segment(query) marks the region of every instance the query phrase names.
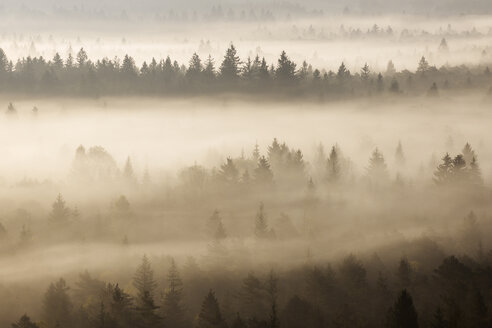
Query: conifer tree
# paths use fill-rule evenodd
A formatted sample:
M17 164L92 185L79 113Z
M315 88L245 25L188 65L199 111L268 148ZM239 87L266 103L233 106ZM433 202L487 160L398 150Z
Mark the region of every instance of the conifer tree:
M267 238L268 234L268 226L264 211L264 204L260 203L258 211L256 215L255 222L255 226L254 233L255 231L255 236L260 239Z
M283 83L292 82L295 80L296 64L290 60L285 51L282 51L282 52L278 60L277 67L275 72L275 76L277 80Z
M205 78L207 81L211 81L215 80L216 76L215 64L214 61L210 55L209 55L206 61L205 62L205 66L203 70L203 74Z
M186 327L185 314L182 297L183 289L183 283L181 279L174 259L171 259L171 266L168 272L167 279L167 287L164 296L163 307L164 325L168 327L172 327L181 328Z
M467 142L464 147L463 146L462 153L463 157L467 164L468 166L471 163L473 158L477 159L477 155L471 146L470 143Z
M158 308L155 303L154 298L155 291L157 287L157 284L154 279L154 273L151 267L150 261L148 259L144 254L141 265L138 267L133 279L133 285L137 290L136 306L137 314L136 320L139 327L156 327L161 321L161 319L155 312Z
M231 184L238 182L239 174L239 172L232 158L229 157L226 159L226 163L222 164L219 172L219 176L222 181L228 183L233 183Z
M367 63L365 63L361 70L361 78L363 81L367 81L369 79L370 75L370 69Z
M403 147L401 141L399 141L395 152L395 161L398 166L401 167L405 165L405 156L403 151Z
M450 183L452 179L453 169L453 161L449 154L447 152L444 157L442 159L442 163L440 164L439 165L434 173L434 182L438 185L444 185Z
M429 71L430 67L430 66L425 57L421 57L421 58L418 65L417 72L418 73L422 74L420 75L425 75L425 73Z
M68 292L69 288L64 279L60 278L57 282L51 283L44 296L43 307L43 320L46 324L48 328L63 327L70 327L72 322L72 304Z
M383 156L377 148L373 152L371 157L369 160L369 165L367 169L367 174L370 179L374 182L383 182L388 179L388 173L386 164Z
M223 318L222 317L218 301L214 293L211 289L202 303L200 312L198 316L198 323L197 328L226 328L227 326Z
M133 285L137 290L137 301L142 303L145 297L153 298L157 285L154 279L154 272L151 267L151 264L146 255L143 255L142 261L140 265L137 269L133 279Z
M136 181L132 163L130 157L127 157L127 160L124 167L123 172L123 177L127 183L135 183Z
M389 310L388 315L387 328L418 328L418 316L413 303L413 299L406 289L401 291L401 292L392 308Z
M61 194L58 194L56 200L52 205L52 210L50 214L50 219L52 222L60 224L68 221L70 215L70 211L68 207L66 207L66 204Z
M327 177L329 182L335 183L339 181L340 181L341 175L341 165L339 156L339 152L336 146L332 146L332 147L327 163Z
M259 159L258 164L254 172L254 178L257 183L262 184L268 184L272 182L273 178L273 174L268 161L265 157L266 156L261 156Z
M240 70L239 66L241 61L237 55L236 49L232 43L227 50L220 68L220 75L221 79L228 81L234 81L238 78Z
M26 315L28 314L25 314L21 316L21 317L17 322L12 324L12 328L39 328L39 327L36 323L32 322L29 316Z

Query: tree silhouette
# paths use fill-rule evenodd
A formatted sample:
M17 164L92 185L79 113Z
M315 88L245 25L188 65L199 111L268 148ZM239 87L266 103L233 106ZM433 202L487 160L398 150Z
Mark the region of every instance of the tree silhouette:
M405 165L405 157L402 144L401 141L399 141L395 152L395 161L398 166L401 167Z
M260 239L263 239L268 237L268 226L266 218L264 212L264 204L260 203L258 211L256 215L255 222L255 227L254 232L256 237Z
M371 157L369 160L369 165L367 168L367 174L371 181L376 183L381 182L385 182L388 178L388 173L386 164L383 156L377 148L373 152Z
M414 306L412 298L405 288L399 295L395 303L388 313L388 317L387 328L418 328L418 316Z
M164 325L168 327L173 327L180 328L188 326L185 319L185 312L183 306L182 294L183 292L183 284L181 279L174 259L171 259L171 266L168 272L167 279L167 287L164 295L163 308L164 321Z
M275 76L277 80L283 83L294 82L295 78L296 66L296 64L290 60L285 51L282 51L282 52L278 60L277 67L275 72Z
M48 328L63 327L70 327L72 320L71 311L72 313L72 304L68 292L69 288L64 279L60 278L57 282L51 283L44 296L43 307L43 319Z
M222 63L220 67L220 76L222 80L229 81L234 81L238 78L240 70L239 66L241 61L237 55L236 49L232 43L227 50Z
M329 157L327 161L327 175L328 181L335 183L339 181L341 177L341 165L339 157L339 152L336 146L332 146L332 148Z
M440 164L439 165L434 173L434 182L438 185L444 185L450 183L451 179L452 179L453 169L453 161L449 154L447 152L444 157L442 159L442 163Z
M50 219L52 222L60 224L61 223L66 223L68 220L70 215L70 211L68 207L66 207L66 204L61 194L58 194L58 195L55 201L52 205L52 210L50 214Z
M39 326L33 322L31 321L30 317L25 314L21 316L21 318L17 322L12 324L11 327L14 328L39 328Z
M218 302L214 292L211 289L202 303L200 312L198 316L198 323L197 328L223 328L227 327L226 323L222 317Z
M220 179L224 182L233 184L238 182L239 176L239 172L237 168L232 159L232 158L228 157L226 160L226 163L221 165L220 169L219 174Z
M273 174L268 161L265 157L266 156L261 156L259 159L258 164L254 172L254 178L257 183L264 184L268 184L272 182L273 178Z
M157 284L154 279L154 273L151 267L151 264L146 255L143 255L142 261L140 265L137 269L133 278L133 285L137 290L137 300L138 306L143 307L150 307L151 311L155 310L153 303L154 294L157 287Z

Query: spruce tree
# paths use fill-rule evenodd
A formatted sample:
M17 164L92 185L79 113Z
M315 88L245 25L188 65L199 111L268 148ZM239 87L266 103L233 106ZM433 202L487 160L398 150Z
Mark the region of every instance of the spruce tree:
M260 239L263 239L268 237L268 226L264 211L264 204L260 203L258 211L256 215L255 222L255 226L254 233L255 231L255 236Z
M169 327L182 328L187 326L185 319L185 313L183 305L183 283L181 279L174 259L171 259L171 265L168 272L167 279L167 287L164 296L163 306L164 326Z
M156 327L161 323L161 318L155 313L158 308L155 303L154 296L157 285L154 279L154 273L151 267L150 261L148 259L144 254L141 265L138 267L133 279L133 286L137 289L136 308L137 314L136 318L137 326L142 328L152 327Z
M406 289L401 291L401 292L392 308L388 311L387 326L389 328L418 328L418 316L413 303L413 299Z
M336 146L332 146L332 148L329 157L327 161L327 177L329 182L335 183L340 181L341 175L341 165L339 156L339 152Z
M444 157L442 159L442 163L440 164L439 165L434 173L434 182L438 185L445 185L450 183L452 179L453 169L453 161L449 154L447 152Z
M388 173L386 164L383 156L381 152L376 148L373 152L371 157L369 160L369 165L367 168L367 174L371 181L376 183L381 182L385 182L388 178Z
M275 73L275 75L276 79L282 83L285 83L294 82L295 80L296 64L290 60L285 51L282 51L282 52L278 60L277 67Z
M261 156L259 159L258 164L254 172L254 178L257 183L262 184L268 184L272 182L273 178L273 174L268 161L265 157L266 156Z
M11 327L14 328L39 328L39 327L36 323L32 322L29 316L26 315L28 314L25 314L21 316L21 317L17 322L12 324Z
M222 317L218 301L214 293L211 289L202 303L200 312L198 316L198 323L197 328L223 328L227 327L226 323Z
M52 210L50 214L50 220L55 223L61 224L62 223L66 223L68 220L70 215L70 211L65 202L61 194L58 194L56 200L52 205Z
M70 327L72 322L72 304L68 292L69 288L64 279L60 278L57 282L51 283L44 296L43 305L43 320L46 324L48 328L63 327Z
M234 81L238 78L240 70L240 60L237 54L236 49L232 43L227 50L220 68L220 76L222 80L229 81Z

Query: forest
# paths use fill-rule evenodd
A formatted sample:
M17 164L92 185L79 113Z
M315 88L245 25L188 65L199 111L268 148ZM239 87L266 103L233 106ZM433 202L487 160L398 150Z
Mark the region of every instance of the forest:
M195 52L187 66L172 60L169 56L165 59L152 59L137 67L133 58L127 54L122 60L105 58L92 62L82 47L74 57L70 52L65 61L57 52L51 61L40 57L27 57L18 59L15 64L7 57L4 51L0 49L0 92L36 95L95 97L127 95L166 96L215 96L226 93L269 96L274 99L285 97L302 99L307 98L321 100L349 99L387 94L396 95L417 96L426 95L432 97L438 96L440 91L475 90L484 94L492 94L492 75L488 66L480 65L472 67L462 66L444 66L437 68L429 63L425 57L421 57L416 71L405 70L397 72L392 61L389 61L385 72L375 72L366 64L357 72L351 73L343 62L335 72L317 69L305 61L298 65L283 50L276 63L268 63L265 59L258 56L241 60L237 54L236 48L231 44L220 63L216 64L210 55L204 60ZM448 52L447 40L442 38L439 48L441 52Z
M115 190L125 193L113 199L107 211L94 213L93 202L80 206L59 193L46 213L31 212L28 208L16 210L13 218L2 223L1 251L35 261L37 248L61 254L52 248L62 245L70 252L87 252L86 247L95 247L91 256L110 255L92 271L73 272L24 292L37 295L29 307L5 309L23 314L12 322L12 327L489 327L491 323L492 252L487 235L491 232L490 217L486 212L490 190L483 180L477 152L467 142L458 154L444 153L416 175L408 170L409 159L401 142L395 145L394 154L387 159L377 147L372 151L362 172L356 172L352 162L337 144L326 150L319 144L310 163L305 159L303 152L275 138L263 154L256 143L251 153L227 158L217 167L207 168L197 164L179 170L179 178L172 187L157 184L147 170L137 173L129 156L120 169L112 156L102 147L77 147L67 183L80 188ZM156 255L169 242L195 241L200 250L182 250L176 255ZM452 231L436 231L404 238L401 234L417 226L431 230L445 222ZM54 186L24 180L19 188L39 188L49 190ZM142 254L140 246L151 241L153 255ZM15 290L2 290L4 300L12 296ZM417 212L432 213L432 219L419 217ZM383 243L375 241L382 230L386 235ZM5 276L14 282L20 278L13 273ZM169 222L161 229L162 214ZM336 246L342 239L346 250ZM366 237L359 236L360 229L366 231ZM398 220L390 213L399 212Z
M0 13L0 328L492 328L492 111L492 0L61 0L1 0Z

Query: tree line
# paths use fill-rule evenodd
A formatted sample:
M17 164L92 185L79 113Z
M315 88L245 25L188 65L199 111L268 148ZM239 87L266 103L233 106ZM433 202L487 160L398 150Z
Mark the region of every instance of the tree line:
M138 67L132 57L127 55L123 58L91 60L83 48L79 50L75 57L70 53L65 60L57 53L52 59L48 60L42 57L23 57L14 62L7 57L4 51L0 49L0 93L21 93L53 95L57 96L72 95L95 97L109 95L207 95L228 92L251 94L277 94L299 96L312 96L333 98L375 95L382 93L438 96L440 89L463 89L476 88L487 90L492 82L492 77L488 68L480 66L469 68L463 65L456 67L444 66L438 69L422 57L415 73L405 70L397 73L391 60L385 72L374 72L366 63L358 72L352 73L343 62L336 71L315 68L305 61L300 64L293 62L284 50L282 51L276 63L268 63L265 59L258 56L241 60L235 47L232 43L218 64L210 55L204 60L195 52L187 65L181 64L169 57L159 60L154 58Z
M42 300L42 311L39 318L33 319L25 313L11 328L54 328L58 327L103 328L135 327L150 328L164 327L181 328L274 328L371 327L406 328L429 327L437 328L454 327L491 327L492 317L489 308L492 300L488 287L492 281L489 259L466 257L444 256L432 271L421 270L404 256L389 269L376 255L368 262L364 263L354 255L348 255L335 266L328 263L309 263L297 268L287 270L281 274L272 270L259 275L251 272L245 275L233 273L225 285L217 287L218 293L201 285L206 274L191 257L183 268L185 274L183 279L175 260L171 257L166 278L157 278L149 258L144 256L133 276L129 293L117 283L105 282L92 277L88 272L81 273L72 290L62 277L49 285ZM224 302L224 295L233 294L233 299ZM190 303L194 303L193 308L196 313L190 309Z

